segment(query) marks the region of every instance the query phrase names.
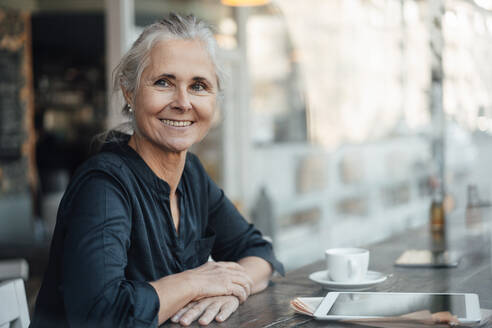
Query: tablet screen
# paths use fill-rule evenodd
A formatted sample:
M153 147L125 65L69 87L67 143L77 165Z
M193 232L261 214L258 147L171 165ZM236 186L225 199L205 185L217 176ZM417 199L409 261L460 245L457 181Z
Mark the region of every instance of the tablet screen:
M432 313L444 311L448 311L460 318L466 317L465 295L401 294L340 293L327 315L360 316L398 316L418 311L428 310Z

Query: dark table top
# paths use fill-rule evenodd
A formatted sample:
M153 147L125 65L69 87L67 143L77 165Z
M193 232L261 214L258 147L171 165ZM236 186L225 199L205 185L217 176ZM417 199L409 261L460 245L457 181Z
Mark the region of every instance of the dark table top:
M492 250L492 231L491 227L492 213L491 208L479 208L468 211L457 212L447 218L445 232L440 234L432 234L428 226L409 230L381 242L366 247L371 251L369 269L392 275L386 281L373 287L367 291L418 292L448 292L475 293L479 295L481 308L492 309L492 268L491 264ZM297 327L352 327L347 324L320 322L307 316L296 314L289 306L289 301L299 296L310 297L324 296L329 291L308 279L310 273L325 269L325 261L321 259L316 262L287 273L286 277L274 277L270 287L261 293L253 295L223 324L211 323L208 327ZM450 268L407 268L394 266L395 261L406 249L446 249L457 254L460 259L458 267ZM180 327L174 324L166 324L165 327ZM195 322L193 326L200 326Z

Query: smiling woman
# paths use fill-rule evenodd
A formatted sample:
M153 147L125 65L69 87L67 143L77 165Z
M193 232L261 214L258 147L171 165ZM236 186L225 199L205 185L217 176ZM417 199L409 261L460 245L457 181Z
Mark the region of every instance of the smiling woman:
M60 205L51 250L50 261L36 305L31 327L155 327L169 319L187 326L196 319L202 324L226 320L249 295L264 290L274 269L283 274L283 266L275 258L272 247L255 227L247 223L224 194L206 173L197 157L188 152L188 148L202 139L210 128L221 86L220 70L215 59L215 42L208 26L193 16L184 17L173 15L146 28L121 61L115 72L115 86L121 90L126 101L123 112L131 118L133 135L115 132L99 153L81 166L75 174ZM216 262L208 261L210 255Z
M173 40L158 42L152 49L149 55L149 64L143 71L139 87L134 94L124 91L127 103L134 109L137 133L130 139L130 145L136 148L139 143L148 142L149 146L143 148L151 150L154 146L171 152L178 153L185 151L193 144L200 141L206 134L210 127L216 106L216 96L218 89L218 84L213 63L202 41L196 40Z

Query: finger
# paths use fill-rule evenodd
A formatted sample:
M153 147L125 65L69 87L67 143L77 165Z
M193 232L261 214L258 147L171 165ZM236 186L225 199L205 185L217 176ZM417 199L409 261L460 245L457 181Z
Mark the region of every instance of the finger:
M209 296L234 295L238 297L243 301L250 295L252 286L252 280L246 273L242 272L236 271L223 267L216 271L212 271L208 274L213 274L212 281L212 285L206 285L205 290L209 290L211 294L205 296ZM210 287L215 285L223 291L219 292L216 288L212 291ZM243 289L245 292L239 291L239 288ZM223 290L224 286L227 290ZM245 297L242 295L245 294ZM218 286L222 286L221 288Z
M233 280L234 282L239 284L245 288L248 297L251 293L251 291L253 284L253 283L252 279L245 273L235 277L236 280Z
M183 314L179 321L179 323L185 326L187 326L190 324L200 316L205 310L213 300L207 298L200 301Z
M246 292L246 291L242 285L234 284L233 284L231 288L231 295L235 296L239 299L240 303L242 303L246 300L248 296Z
M239 302L237 298L231 298L231 300L224 304L222 306L220 310L215 319L219 322L223 322L224 321L238 308Z
M242 285L244 284L238 284L244 289L246 298L251 294L251 286L248 284Z
M236 273L238 274L233 274L231 277L233 283L241 285L245 290L248 297L251 293L251 290L253 283L252 279L246 274L244 273L240 273L242 274Z
M185 313L191 308L198 303L196 302L191 302L186 305L186 306L181 309L175 314L174 315L171 319L171 321L175 323L179 322L180 319L184 313Z
M247 294L247 296L251 295L251 291L252 289L253 283L252 279L248 276L246 276L247 280L247 284L245 285L244 286L246 290Z
M220 301L216 301L210 304L205 311L198 321L200 325L208 325L214 318L219 312L224 301Z

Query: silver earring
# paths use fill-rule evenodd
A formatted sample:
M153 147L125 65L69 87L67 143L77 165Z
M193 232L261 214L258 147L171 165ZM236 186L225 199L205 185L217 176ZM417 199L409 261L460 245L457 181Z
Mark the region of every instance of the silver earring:
M133 113L133 109L128 103L127 105L127 109L130 114L132 114Z

